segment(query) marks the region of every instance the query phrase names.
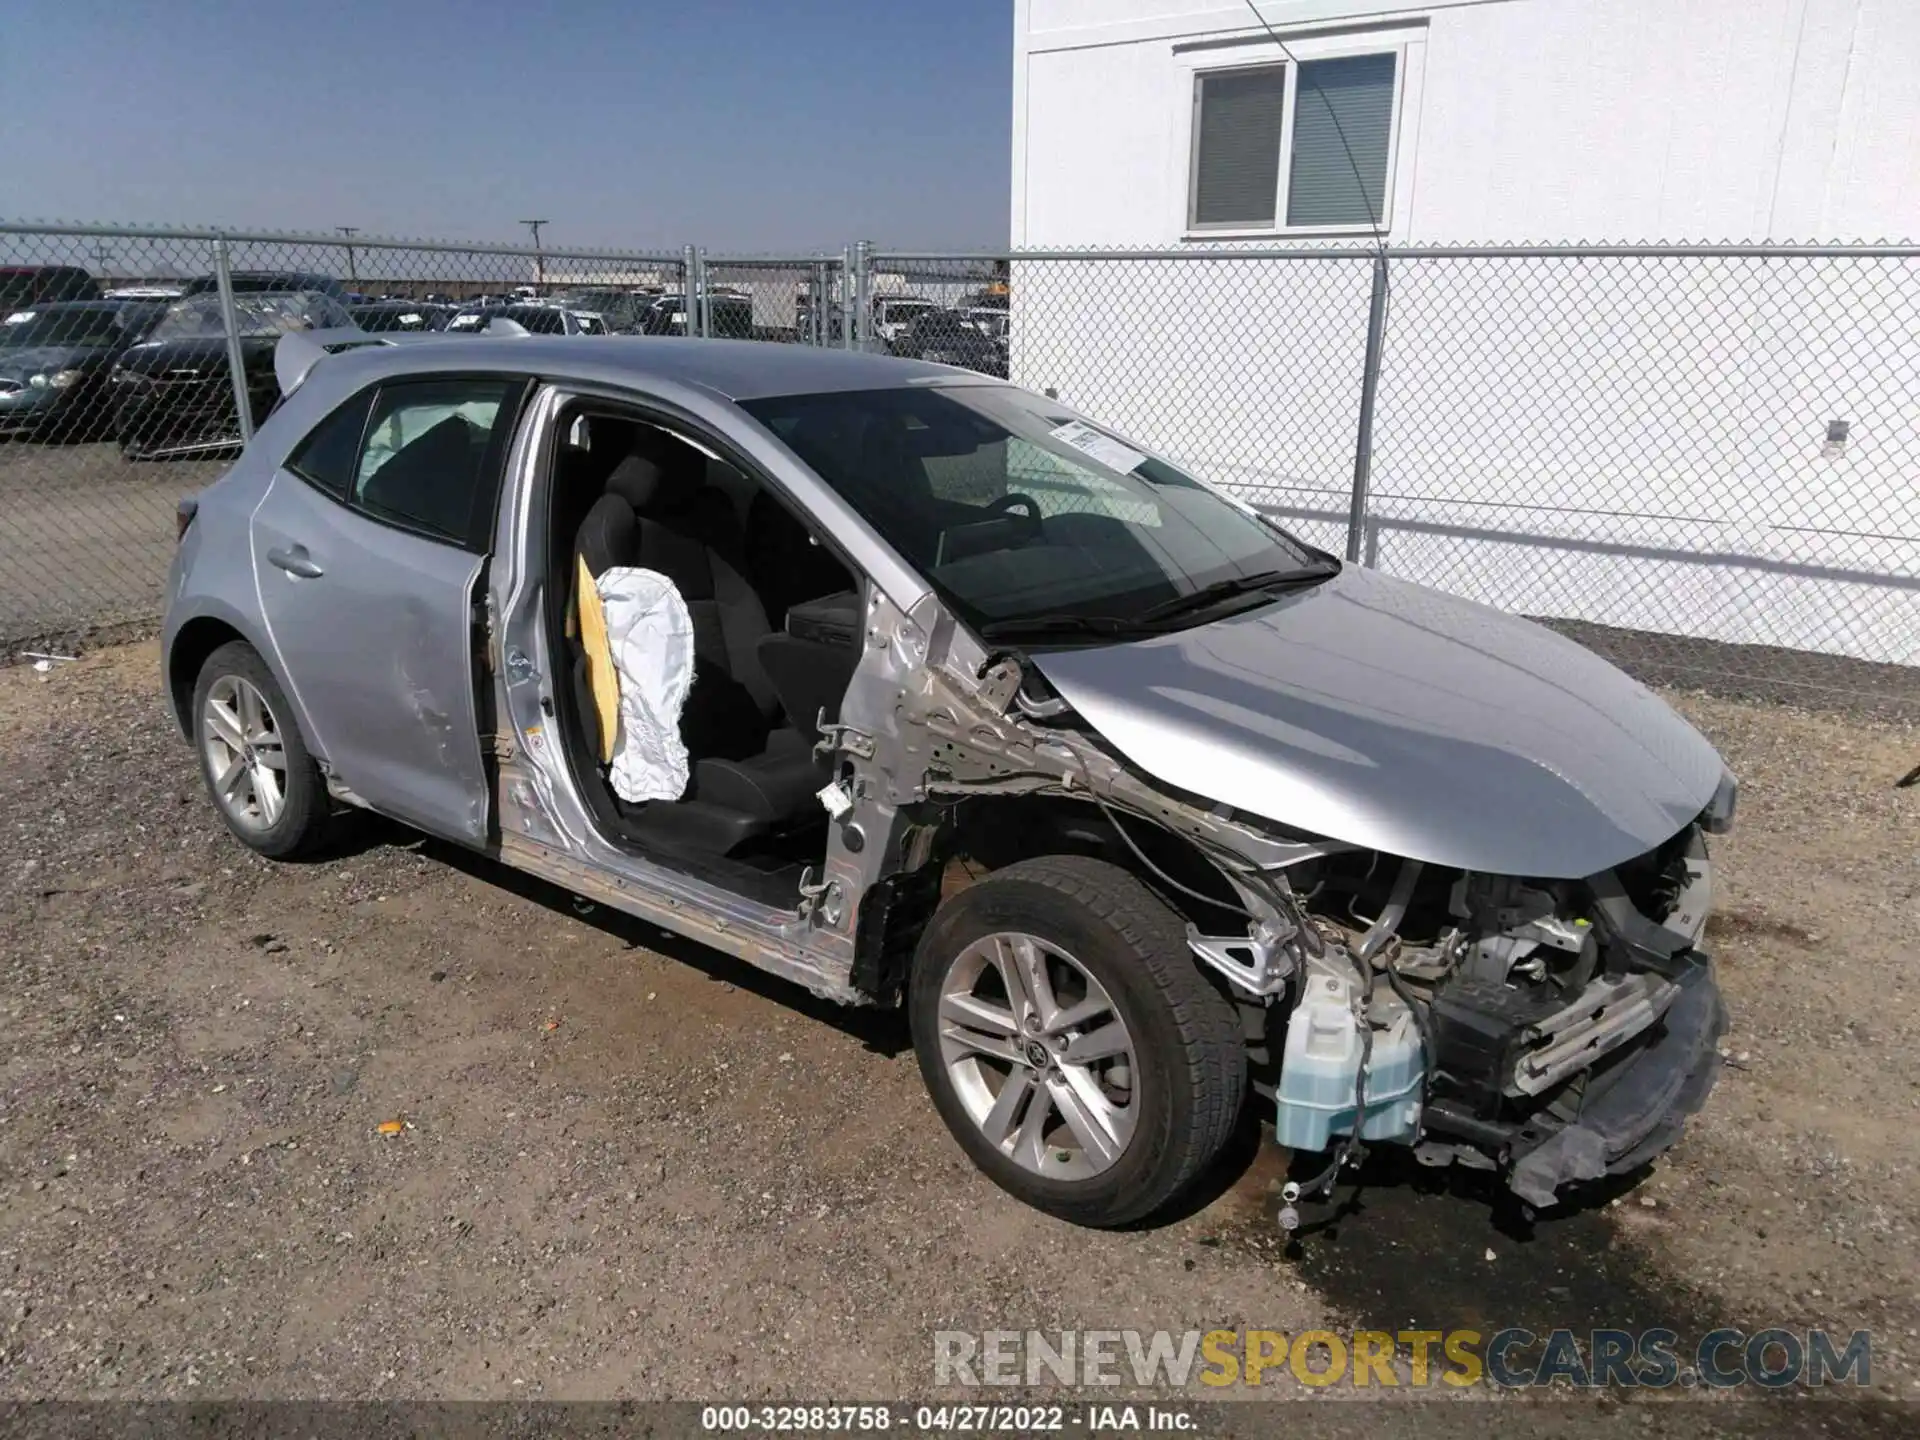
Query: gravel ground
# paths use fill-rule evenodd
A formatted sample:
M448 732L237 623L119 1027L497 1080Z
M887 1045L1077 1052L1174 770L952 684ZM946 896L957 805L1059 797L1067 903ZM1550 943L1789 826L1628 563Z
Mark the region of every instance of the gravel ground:
M1920 757L1920 733L1879 721L1676 695L1744 778L1740 827L1717 849L1726 889L1712 931L1735 1020L1724 1080L1681 1146L1626 1193L1530 1223L1488 1190L1378 1162L1289 1249L1270 1223L1277 1161L1250 1133L1187 1215L1134 1234L1079 1232L1020 1207L975 1174L937 1124L896 1017L837 1010L750 970L465 855L371 820L327 860L279 867L245 853L221 829L157 694L154 647L111 648L49 674L0 669L0 927L6 1041L0 1103L0 1397L866 1398L926 1396L935 1328L1449 1326L1827 1326L1875 1332L1874 1389L1884 1402L1920 1398L1920 1202L1913 930L1920 919L1920 790L1892 786ZM1568 1411L1531 1407L1538 1433L1567 1433L1623 1415L1677 1433L1818 1430L1842 1412L1817 1403L1660 1406L1607 1399Z

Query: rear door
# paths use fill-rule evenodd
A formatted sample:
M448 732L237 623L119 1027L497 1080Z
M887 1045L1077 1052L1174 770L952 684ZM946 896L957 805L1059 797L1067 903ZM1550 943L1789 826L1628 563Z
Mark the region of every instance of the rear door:
M479 845L487 839L490 785L479 742L477 605L482 601L503 457L528 381L518 377L475 375L388 383L363 392L320 423L275 476L252 521L253 566L280 673L294 689L337 778L373 808L445 837Z

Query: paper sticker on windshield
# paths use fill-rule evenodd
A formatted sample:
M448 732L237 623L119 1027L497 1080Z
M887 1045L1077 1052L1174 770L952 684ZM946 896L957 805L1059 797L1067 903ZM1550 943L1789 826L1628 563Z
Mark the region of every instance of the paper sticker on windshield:
M1080 421L1073 421L1058 427L1050 432L1053 438L1079 451L1097 463L1122 473L1130 472L1147 458L1142 453Z

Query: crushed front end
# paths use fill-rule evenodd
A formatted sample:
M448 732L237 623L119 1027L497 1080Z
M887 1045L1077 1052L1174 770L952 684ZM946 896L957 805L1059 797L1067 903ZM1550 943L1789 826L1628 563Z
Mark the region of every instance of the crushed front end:
M1410 1145L1422 1163L1497 1170L1523 1201L1544 1208L1567 1198L1570 1186L1633 1170L1672 1145L1715 1082L1727 1014L1700 938L1713 891L1704 834L1727 827L1733 806L1730 780L1708 811L1652 852L1584 880L1535 880L1479 875L1361 851L1326 854L1290 868L1287 876L1297 932L1269 950L1268 974L1288 973L1264 1016L1277 1141L1297 1151L1331 1151L1325 1179L1364 1142Z

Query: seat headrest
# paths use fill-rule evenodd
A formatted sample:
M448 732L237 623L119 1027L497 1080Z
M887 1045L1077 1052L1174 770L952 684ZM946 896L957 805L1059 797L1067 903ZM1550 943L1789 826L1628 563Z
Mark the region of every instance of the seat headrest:
M682 463L663 462L638 454L631 454L622 460L608 477L604 488L607 493L620 496L640 515L670 514L688 509L704 484L704 477L698 469Z
M632 564L637 550L636 521L631 505L618 495L604 495L589 509L576 534L575 553L587 566L589 574L595 578L613 566Z

